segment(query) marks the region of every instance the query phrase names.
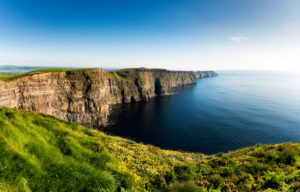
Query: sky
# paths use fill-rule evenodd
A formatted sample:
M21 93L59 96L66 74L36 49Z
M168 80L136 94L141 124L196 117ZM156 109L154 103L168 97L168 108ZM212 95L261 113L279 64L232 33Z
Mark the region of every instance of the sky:
M230 70L235 69L300 71L300 0L253 0L249 1L239 0L42 0L0 0L0 65L83 67L121 68L136 67L163 68L177 70Z

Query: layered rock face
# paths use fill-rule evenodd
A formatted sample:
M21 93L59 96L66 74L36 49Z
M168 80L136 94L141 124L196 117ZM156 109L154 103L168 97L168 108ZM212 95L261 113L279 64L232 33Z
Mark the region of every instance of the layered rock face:
M179 71L170 71L159 69L147 69L141 68L139 69L132 69L113 71L105 71L101 69L92 69L76 71L42 73L24 77L10 82L4 82L0 81L0 105L8 107L29 110L49 114L68 121L73 121L85 126L93 127L97 127L106 122L110 111L110 105L115 104L126 103L144 100L145 101L155 96L172 94L176 88L190 84L196 83L198 78L212 77L218 75L212 71L199 72Z

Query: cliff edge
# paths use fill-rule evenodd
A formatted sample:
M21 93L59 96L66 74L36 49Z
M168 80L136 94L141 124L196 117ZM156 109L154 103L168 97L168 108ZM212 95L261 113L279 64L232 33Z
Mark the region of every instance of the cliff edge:
M158 95L166 95L174 93L175 88L195 83L199 78L212 77L218 75L212 71L195 72L189 71L170 71L162 69L154 69L138 68L136 69L126 69L111 71L107 71L100 69L67 70L59 72L48 72L43 69L43 73L31 72L13 80L8 82L0 81L0 105L7 107L39 112L49 114L68 121L78 122L79 124L91 127L97 127L106 122L110 111L110 105L115 104L126 103L140 101L145 101Z

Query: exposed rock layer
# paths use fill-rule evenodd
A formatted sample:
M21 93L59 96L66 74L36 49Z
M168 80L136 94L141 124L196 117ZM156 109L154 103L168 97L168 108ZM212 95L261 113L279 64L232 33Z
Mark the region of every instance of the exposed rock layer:
M155 96L172 94L175 88L186 85L196 83L197 79L200 78L216 76L217 74L212 71L199 72L179 71L170 71L159 69L142 69L122 70L111 72L105 71L101 69L93 69L77 71L59 72L53 72L38 74L17 79L11 82L0 82L0 105L8 107L29 110L49 114L68 121L74 121L86 126L93 127L99 126L106 122L112 104L116 104L132 102L143 100L145 101Z

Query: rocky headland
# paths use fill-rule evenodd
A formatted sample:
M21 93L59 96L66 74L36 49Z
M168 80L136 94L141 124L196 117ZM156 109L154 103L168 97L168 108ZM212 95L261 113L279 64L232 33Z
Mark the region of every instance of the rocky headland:
M196 83L197 79L216 76L217 74L212 71L201 71L197 72L187 71L170 71L162 69L154 69L139 68L135 69L125 69L113 71L107 71L100 69L68 70L60 72L48 72L44 69L42 73L39 72L26 74L21 77L8 82L0 81L0 105L7 107L45 113L68 121L72 121L88 127L97 127L107 122L108 116L111 109L111 105L116 104L127 103L139 101L146 101L153 97L160 95L168 95L174 93L176 88Z

